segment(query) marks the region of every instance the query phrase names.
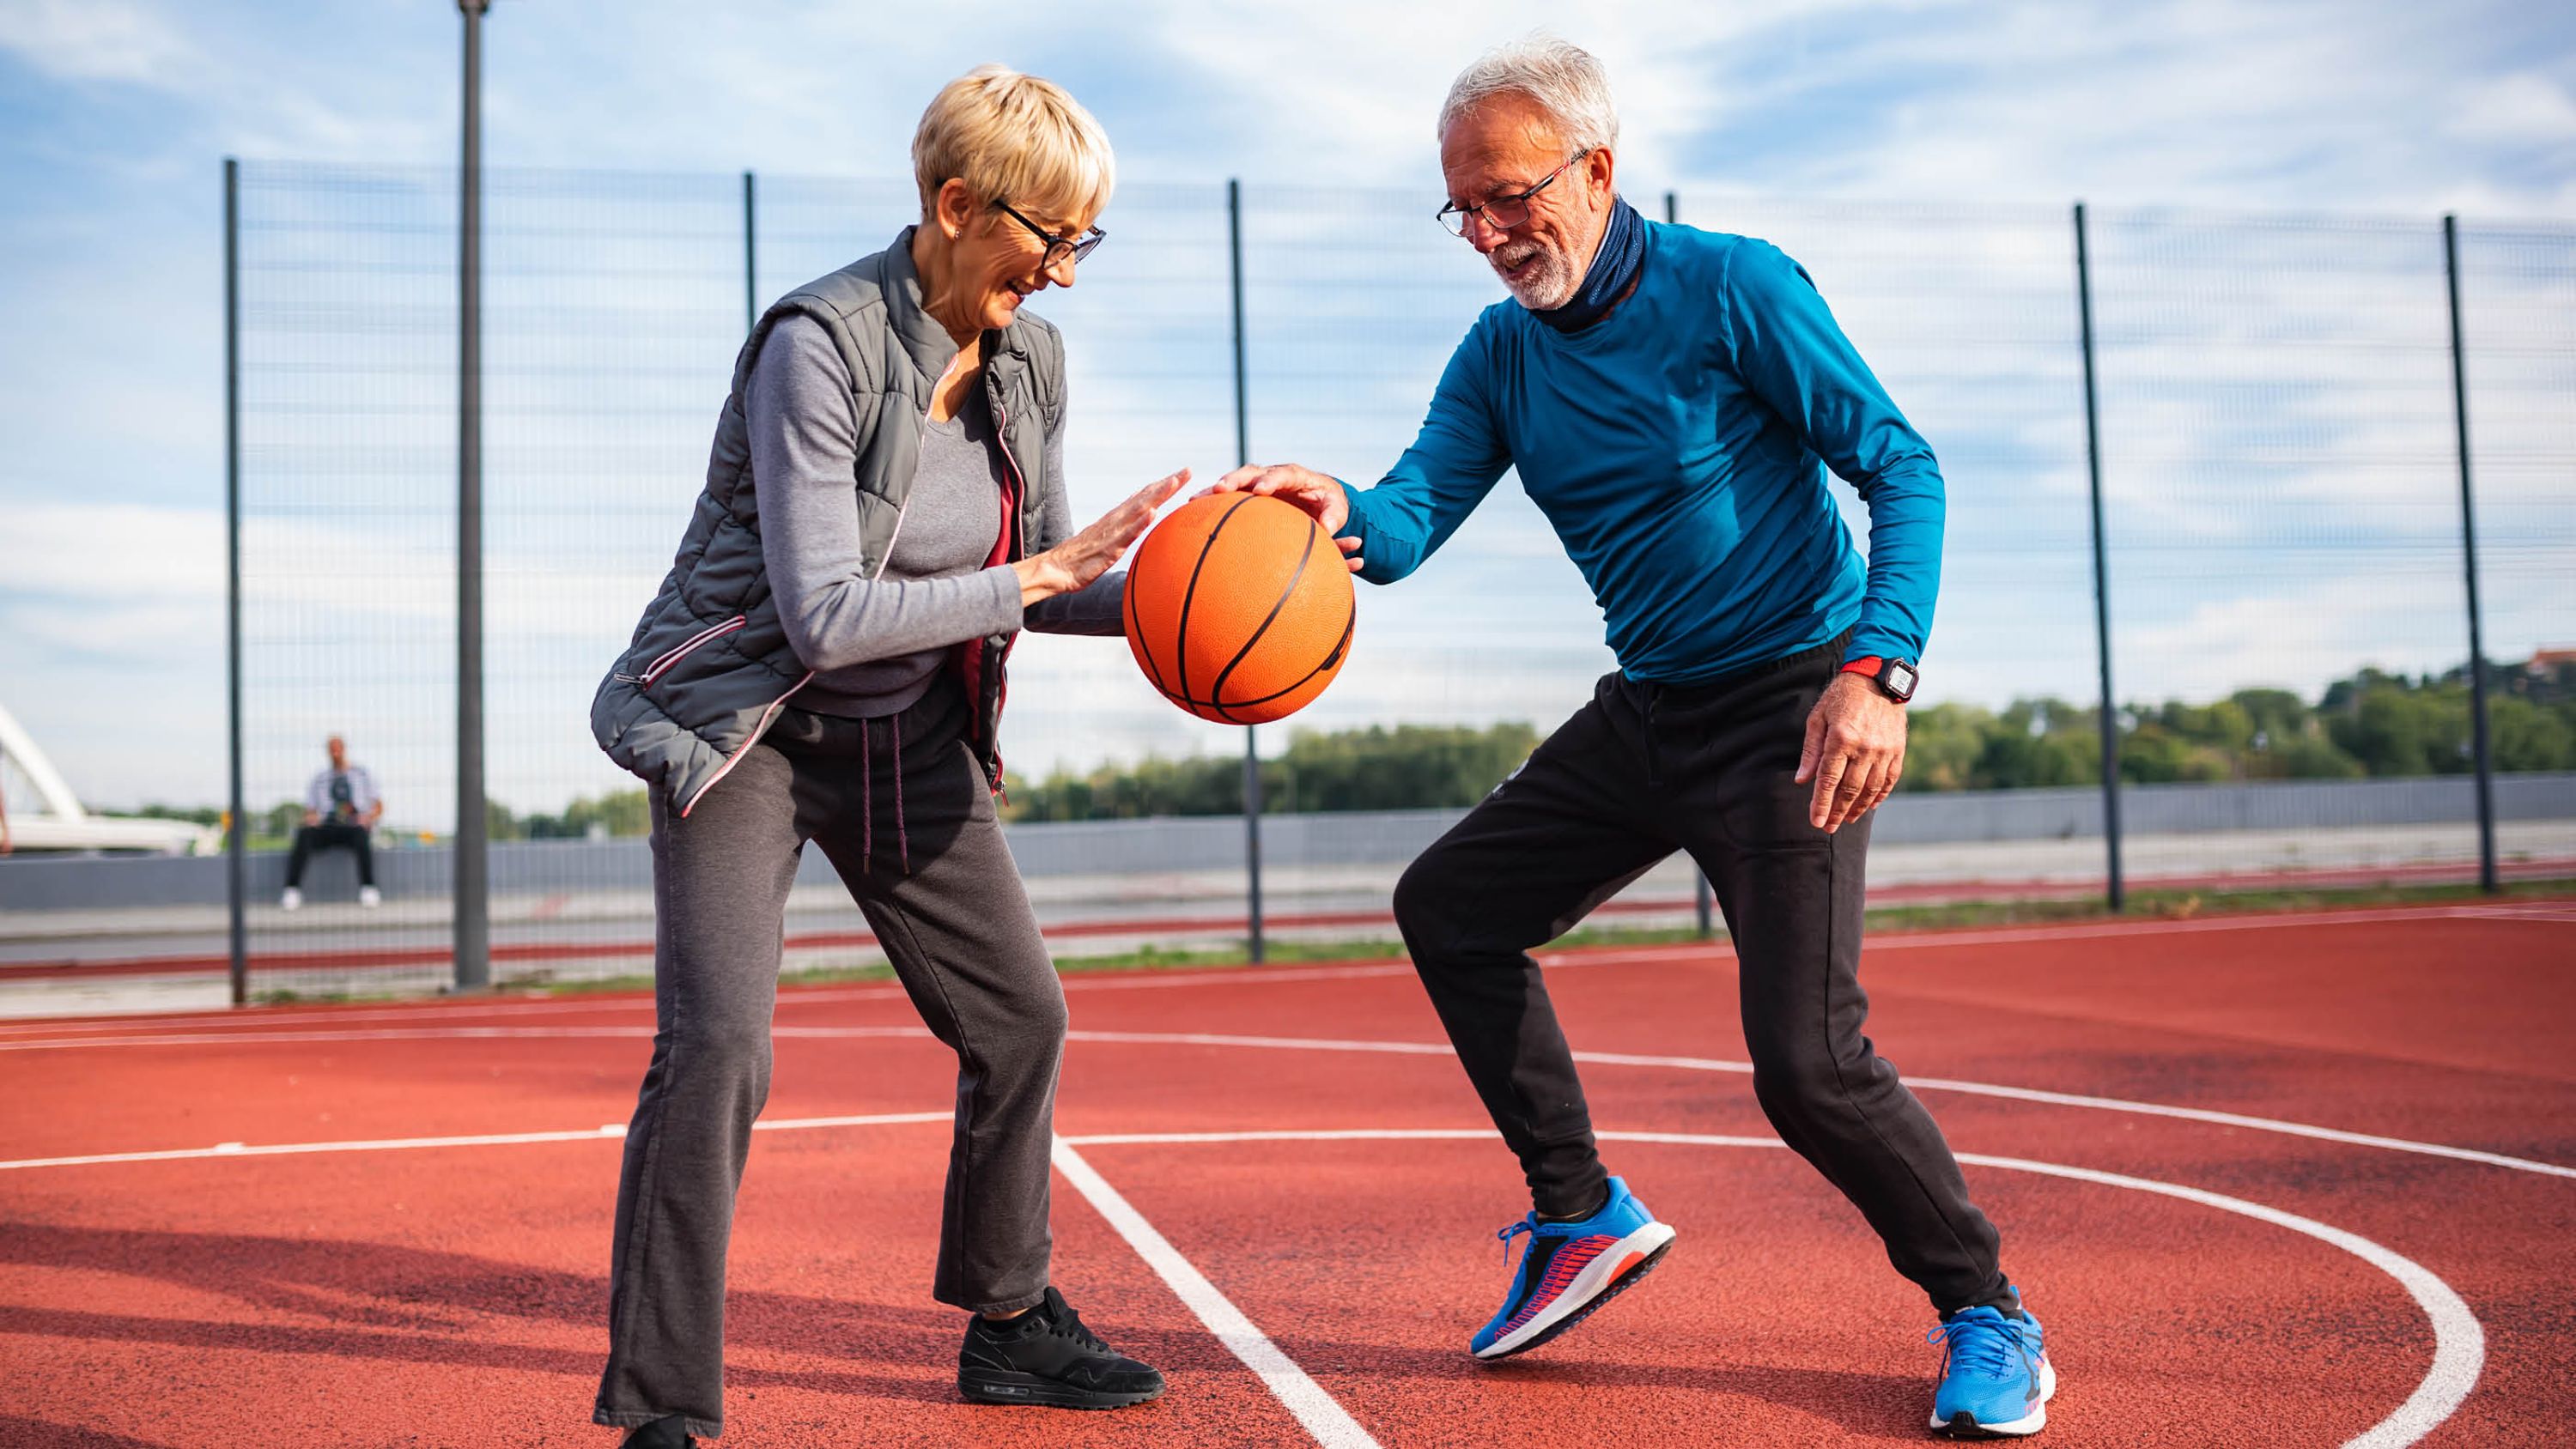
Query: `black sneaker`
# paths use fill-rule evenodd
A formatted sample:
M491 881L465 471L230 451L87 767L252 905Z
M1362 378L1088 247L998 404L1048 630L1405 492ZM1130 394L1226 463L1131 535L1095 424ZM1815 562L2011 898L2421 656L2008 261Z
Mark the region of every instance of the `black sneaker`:
M976 1315L970 1323L960 1352L959 1391L966 1400L983 1403L1025 1404L1084 1409L1109 1409L1142 1403L1160 1395L1166 1385L1157 1370L1117 1353L1085 1328L1057 1290L1049 1286L1042 1303L1018 1317L997 1324Z
M636 1428L620 1443L620 1449L696 1449L699 1440L685 1432L683 1415L666 1416Z

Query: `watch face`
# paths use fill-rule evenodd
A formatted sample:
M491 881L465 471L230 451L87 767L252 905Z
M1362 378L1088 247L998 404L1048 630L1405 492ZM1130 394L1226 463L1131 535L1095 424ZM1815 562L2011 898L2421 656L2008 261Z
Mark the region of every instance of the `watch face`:
M1905 661L1890 659L1883 664L1880 681L1888 694L1900 701L1910 700L1920 679L1915 669Z

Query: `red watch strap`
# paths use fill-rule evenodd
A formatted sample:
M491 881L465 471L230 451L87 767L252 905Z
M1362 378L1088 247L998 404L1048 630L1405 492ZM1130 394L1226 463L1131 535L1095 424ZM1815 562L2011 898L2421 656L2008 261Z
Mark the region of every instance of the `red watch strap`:
M1857 673L1874 679L1880 676L1883 666L1883 659L1878 656L1865 656L1847 661L1841 667L1841 672Z

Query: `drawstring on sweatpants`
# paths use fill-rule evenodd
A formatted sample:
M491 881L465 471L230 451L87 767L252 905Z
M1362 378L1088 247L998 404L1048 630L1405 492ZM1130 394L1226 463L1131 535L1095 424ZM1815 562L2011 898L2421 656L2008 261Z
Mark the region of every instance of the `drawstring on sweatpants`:
M862 717L860 721L862 742L862 833L863 873L870 871L873 863L872 736L869 719ZM899 715L888 716L894 779L894 803L901 868L906 875L910 874L907 826L905 816L900 719Z
M890 728L893 738L893 763L895 782L895 812L898 836L899 855L904 873L909 876L908 832L905 824L901 746L900 715L890 718Z

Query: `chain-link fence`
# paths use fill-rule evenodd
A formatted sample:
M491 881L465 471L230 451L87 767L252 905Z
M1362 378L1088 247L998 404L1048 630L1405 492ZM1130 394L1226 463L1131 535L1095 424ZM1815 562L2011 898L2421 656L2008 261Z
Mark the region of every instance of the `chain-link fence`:
M2075 217L2057 209L1807 203L1689 191L1632 196L1650 216L1771 239L1802 263L1887 388L1936 448L1950 492L1944 578L1906 787L1881 820L1872 883L1891 897L2102 889L2100 667L2088 447L2099 448L2111 656L2131 876L2197 888L2474 874L2462 489L2441 221L2092 211L2086 220L2099 438L2088 438ZM246 942L253 992L428 989L448 980L456 719L457 210L454 172L253 163L238 172L242 764L252 866ZM590 742L590 694L671 560L748 319L776 294L890 242L918 211L910 181L506 171L486 175L483 254L485 659L494 978L649 971L651 919L643 798ZM1443 363L1499 284L1411 192L1242 187L1237 253L1225 185L1125 187L1076 286L1036 304L1068 340L1070 494L1081 519L1177 466L1211 477L1236 463L1235 315L1239 287L1249 451L1369 481L1410 441ZM1265 728L1264 885L1272 929L1378 930L1393 874L1454 810L1349 816L1334 745L1291 735L1438 725L1472 751L1552 728L1611 664L1591 597L1539 513L1508 479L1433 562L1399 588L1365 591L1355 651L1337 684L1288 728ZM2576 707L2546 648L2576 641L2576 228L2464 226L2460 287L2498 783L2499 851L2507 870L2576 872ZM1146 760L1197 761L1200 798L1244 741L1163 704L1114 641L1038 637L1017 650L1003 746L1019 791L1054 821L1110 799L1182 801L1129 778ZM1050 930L1103 945L1244 929L1243 821L1022 823L1013 839ZM361 905L350 852L318 853L286 910L287 851L334 732L382 791L371 833L381 905ZM198 965L225 955L220 875L153 886L150 938L91 954ZM865 923L816 860L787 921L791 966L864 956ZM1692 878L1678 861L1632 890L1630 904L1688 914ZM1864 508L1836 484L1859 541Z

